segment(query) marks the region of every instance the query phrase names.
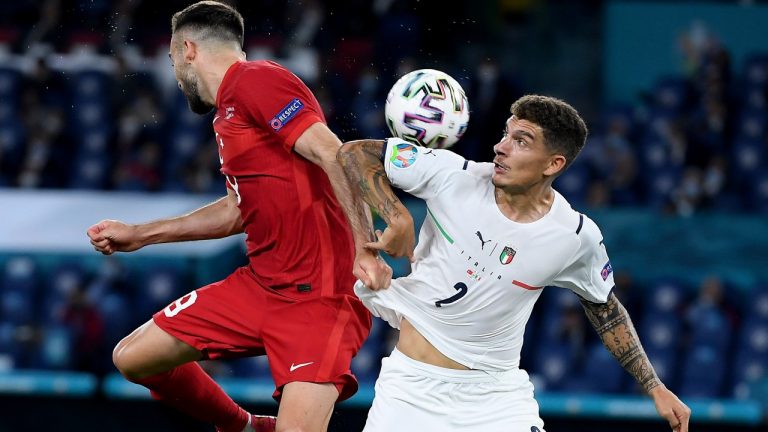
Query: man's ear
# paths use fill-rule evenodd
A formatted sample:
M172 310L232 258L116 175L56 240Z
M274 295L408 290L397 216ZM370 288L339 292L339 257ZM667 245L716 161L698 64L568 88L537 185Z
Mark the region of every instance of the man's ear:
M184 39L183 44L183 56L186 63L190 63L197 57L198 46L195 42L188 39Z
M543 173L547 176L551 176L561 174L566 164L566 159L563 155L555 154L550 157L549 163L547 167Z

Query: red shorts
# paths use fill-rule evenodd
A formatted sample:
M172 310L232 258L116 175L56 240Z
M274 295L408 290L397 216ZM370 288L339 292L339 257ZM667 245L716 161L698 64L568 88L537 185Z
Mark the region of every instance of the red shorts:
M248 267L241 267L225 279L190 292L153 316L154 322L162 329L182 341L203 352L204 356L210 359L267 355L276 388L273 397L279 401L283 386L290 382L334 383L339 393L339 402L352 396L358 389L357 381L350 369L351 362L371 330L371 315L354 294L323 297L308 297L305 301L287 297L278 291L261 286L252 276Z

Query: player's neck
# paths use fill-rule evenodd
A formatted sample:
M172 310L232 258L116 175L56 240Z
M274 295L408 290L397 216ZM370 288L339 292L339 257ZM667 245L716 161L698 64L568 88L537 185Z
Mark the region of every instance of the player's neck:
M213 105L217 106L217 98L219 89L223 81L225 74L234 63L245 60L245 55L227 51L217 54L213 54L200 74L201 86L201 96L203 96L203 100Z
M555 196L554 191L549 185L541 185L544 187L535 187L519 192L508 191L498 187L495 190L495 201L501 212L508 218L513 221L521 223L529 223L537 221L546 215L550 210L554 201Z

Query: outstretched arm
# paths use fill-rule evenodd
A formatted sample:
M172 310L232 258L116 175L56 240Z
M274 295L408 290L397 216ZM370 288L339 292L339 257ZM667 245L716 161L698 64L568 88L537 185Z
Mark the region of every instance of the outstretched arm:
M687 432L690 415L690 409L662 384L643 349L637 334L627 311L612 292L605 303L594 303L584 299L580 299L582 305L590 322L607 348L619 362L623 368L629 372L653 399L660 415L667 420L674 431L679 432Z
M133 225L114 220L103 220L87 229L87 233L94 248L105 255L109 255L115 252L130 252L152 244L197 240L220 238L243 232L242 222L236 196L232 190L228 189L228 195L212 203L185 215L141 224Z
M373 230L370 212L357 198L358 192L351 187L343 171L336 158L341 142L325 124L318 122L306 129L296 141L294 148L299 154L321 167L327 175L333 188L336 198L343 209L351 226L356 249L356 254L353 274L371 289L388 288L393 270L378 256L377 251L364 245L372 239Z
M378 241L368 243L367 246L383 251L394 257L406 256L412 261L415 238L413 220L408 210L396 196L380 159L386 143L381 140L359 140L345 143L338 152L337 157L351 185L358 188L364 201L378 212L388 226L383 232L377 231Z

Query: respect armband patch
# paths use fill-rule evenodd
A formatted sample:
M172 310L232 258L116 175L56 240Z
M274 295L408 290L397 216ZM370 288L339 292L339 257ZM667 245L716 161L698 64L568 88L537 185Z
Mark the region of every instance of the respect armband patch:
M299 112L304 108L304 104L297 98L290 102L277 113L270 121L270 126L273 130L277 132L295 116Z

